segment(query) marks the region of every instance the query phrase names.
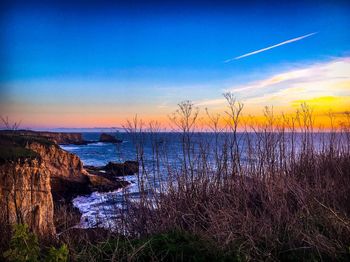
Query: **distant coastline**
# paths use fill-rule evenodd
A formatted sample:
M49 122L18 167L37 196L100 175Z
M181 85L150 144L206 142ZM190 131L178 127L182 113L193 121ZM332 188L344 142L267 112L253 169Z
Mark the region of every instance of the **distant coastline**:
M109 133L116 132L124 132L124 128L120 127L101 127L83 128L78 127L76 128L66 128L63 127L59 128L33 128L30 130L36 131L40 131L59 132L80 132L105 132Z

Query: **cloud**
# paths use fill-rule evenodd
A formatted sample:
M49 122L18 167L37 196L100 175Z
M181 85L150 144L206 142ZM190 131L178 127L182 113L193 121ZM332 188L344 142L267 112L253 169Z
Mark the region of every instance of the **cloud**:
M245 85L231 88L231 91L247 103L262 104L267 104L286 105L292 103L290 101L311 99L316 97L327 96L350 96L350 58L344 58L323 63L319 63L300 69L287 71L259 81Z
M272 105L277 109L285 110L293 108L296 103L307 100L314 106L321 108L323 106L328 108L332 106L337 107L339 100L333 103L329 103L325 99L317 100L312 100L321 97L350 97L350 57L334 59L325 62L319 62L273 74L262 79L244 84L233 86L224 90L224 92L231 92L241 101L245 104L245 108L249 111L259 110L267 105ZM222 107L225 103L225 99L214 98L197 101L197 105L206 106L213 106ZM346 98L339 106L350 102Z
M264 48L248 53L244 54L243 55L228 59L224 61L226 63L246 57L260 53L280 46L298 41L316 34L319 32L314 32L302 36L287 40L277 44Z

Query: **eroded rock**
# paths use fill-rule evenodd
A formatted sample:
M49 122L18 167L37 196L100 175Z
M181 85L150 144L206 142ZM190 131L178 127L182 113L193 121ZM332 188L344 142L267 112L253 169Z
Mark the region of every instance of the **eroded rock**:
M110 143L120 143L123 141L119 139L118 139L114 136L110 134L103 133L100 135L99 142Z
M121 176L134 175L139 172L139 163L136 161L125 161L124 163L110 162L107 165L99 167L89 166L85 166L86 169L89 173L97 175L108 176Z
M53 218L54 214L54 204L65 202L70 202L76 195L88 194L94 191L112 191L129 184L129 183L104 174L100 176L88 173L84 168L82 163L79 157L62 149L54 142L46 138L37 136L19 135L14 133L6 134L0 132L0 208L3 212L6 223L25 223L29 225L33 231L41 235L53 235L56 231ZM123 168L126 170L132 168L128 165Z

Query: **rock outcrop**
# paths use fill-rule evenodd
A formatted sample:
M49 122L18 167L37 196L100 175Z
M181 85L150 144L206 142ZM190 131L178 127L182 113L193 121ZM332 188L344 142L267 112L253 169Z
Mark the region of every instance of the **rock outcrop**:
M8 223L27 223L38 235L51 235L55 234L55 227L53 221L53 200L51 192L50 173L45 167L44 163L39 159L20 159L17 161L9 161L0 165L0 206L3 217Z
M89 166L85 166L86 170L90 173L98 175L111 176L119 176L134 175L139 172L139 163L136 161L126 161L123 163L109 162L107 165L99 167Z
M65 200L70 201L75 195L87 194L91 192L88 173L83 167L83 165L79 157L62 149L55 144L49 146L34 142L26 145L27 148L39 154L43 162L44 168L50 172L52 192L54 200Z
M123 141L119 139L118 139L114 136L109 134L103 133L100 135L99 142L112 143L120 143Z
M40 132L39 135L40 136L46 137L51 140L57 143L58 144L66 145L67 144L71 144L80 145L87 144L87 142L83 140L82 134L80 133L68 133L48 132Z
M110 162L105 166L105 170L109 173L113 175L118 176L133 175L138 172L139 172L139 163L136 161L126 161L123 163Z
M110 179L112 178L107 175L97 175L89 174L89 180L90 184L94 191L106 192L115 190L116 188L120 188L128 186L130 183L126 181L120 180Z
M106 191L115 190L128 184L128 182L119 180L115 178L112 179L107 176L98 176L98 174L90 174L85 170L79 157L60 148L53 140L34 135L22 135L17 133L5 134L0 132L0 210L2 210L0 217L11 223L19 222L28 224L33 230L39 234L55 234L55 228L53 220L54 212L54 204L63 201L69 202L74 197L78 195L91 193L93 191Z

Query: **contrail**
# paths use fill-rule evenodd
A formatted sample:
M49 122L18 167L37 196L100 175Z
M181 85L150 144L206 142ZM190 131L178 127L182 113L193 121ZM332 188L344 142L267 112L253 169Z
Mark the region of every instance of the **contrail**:
M302 36L288 40L285 41L268 47L251 52L234 58L228 59L224 61L226 63L246 57L260 53L277 47L294 42L298 41L316 34L319 32L314 32L303 36Z

